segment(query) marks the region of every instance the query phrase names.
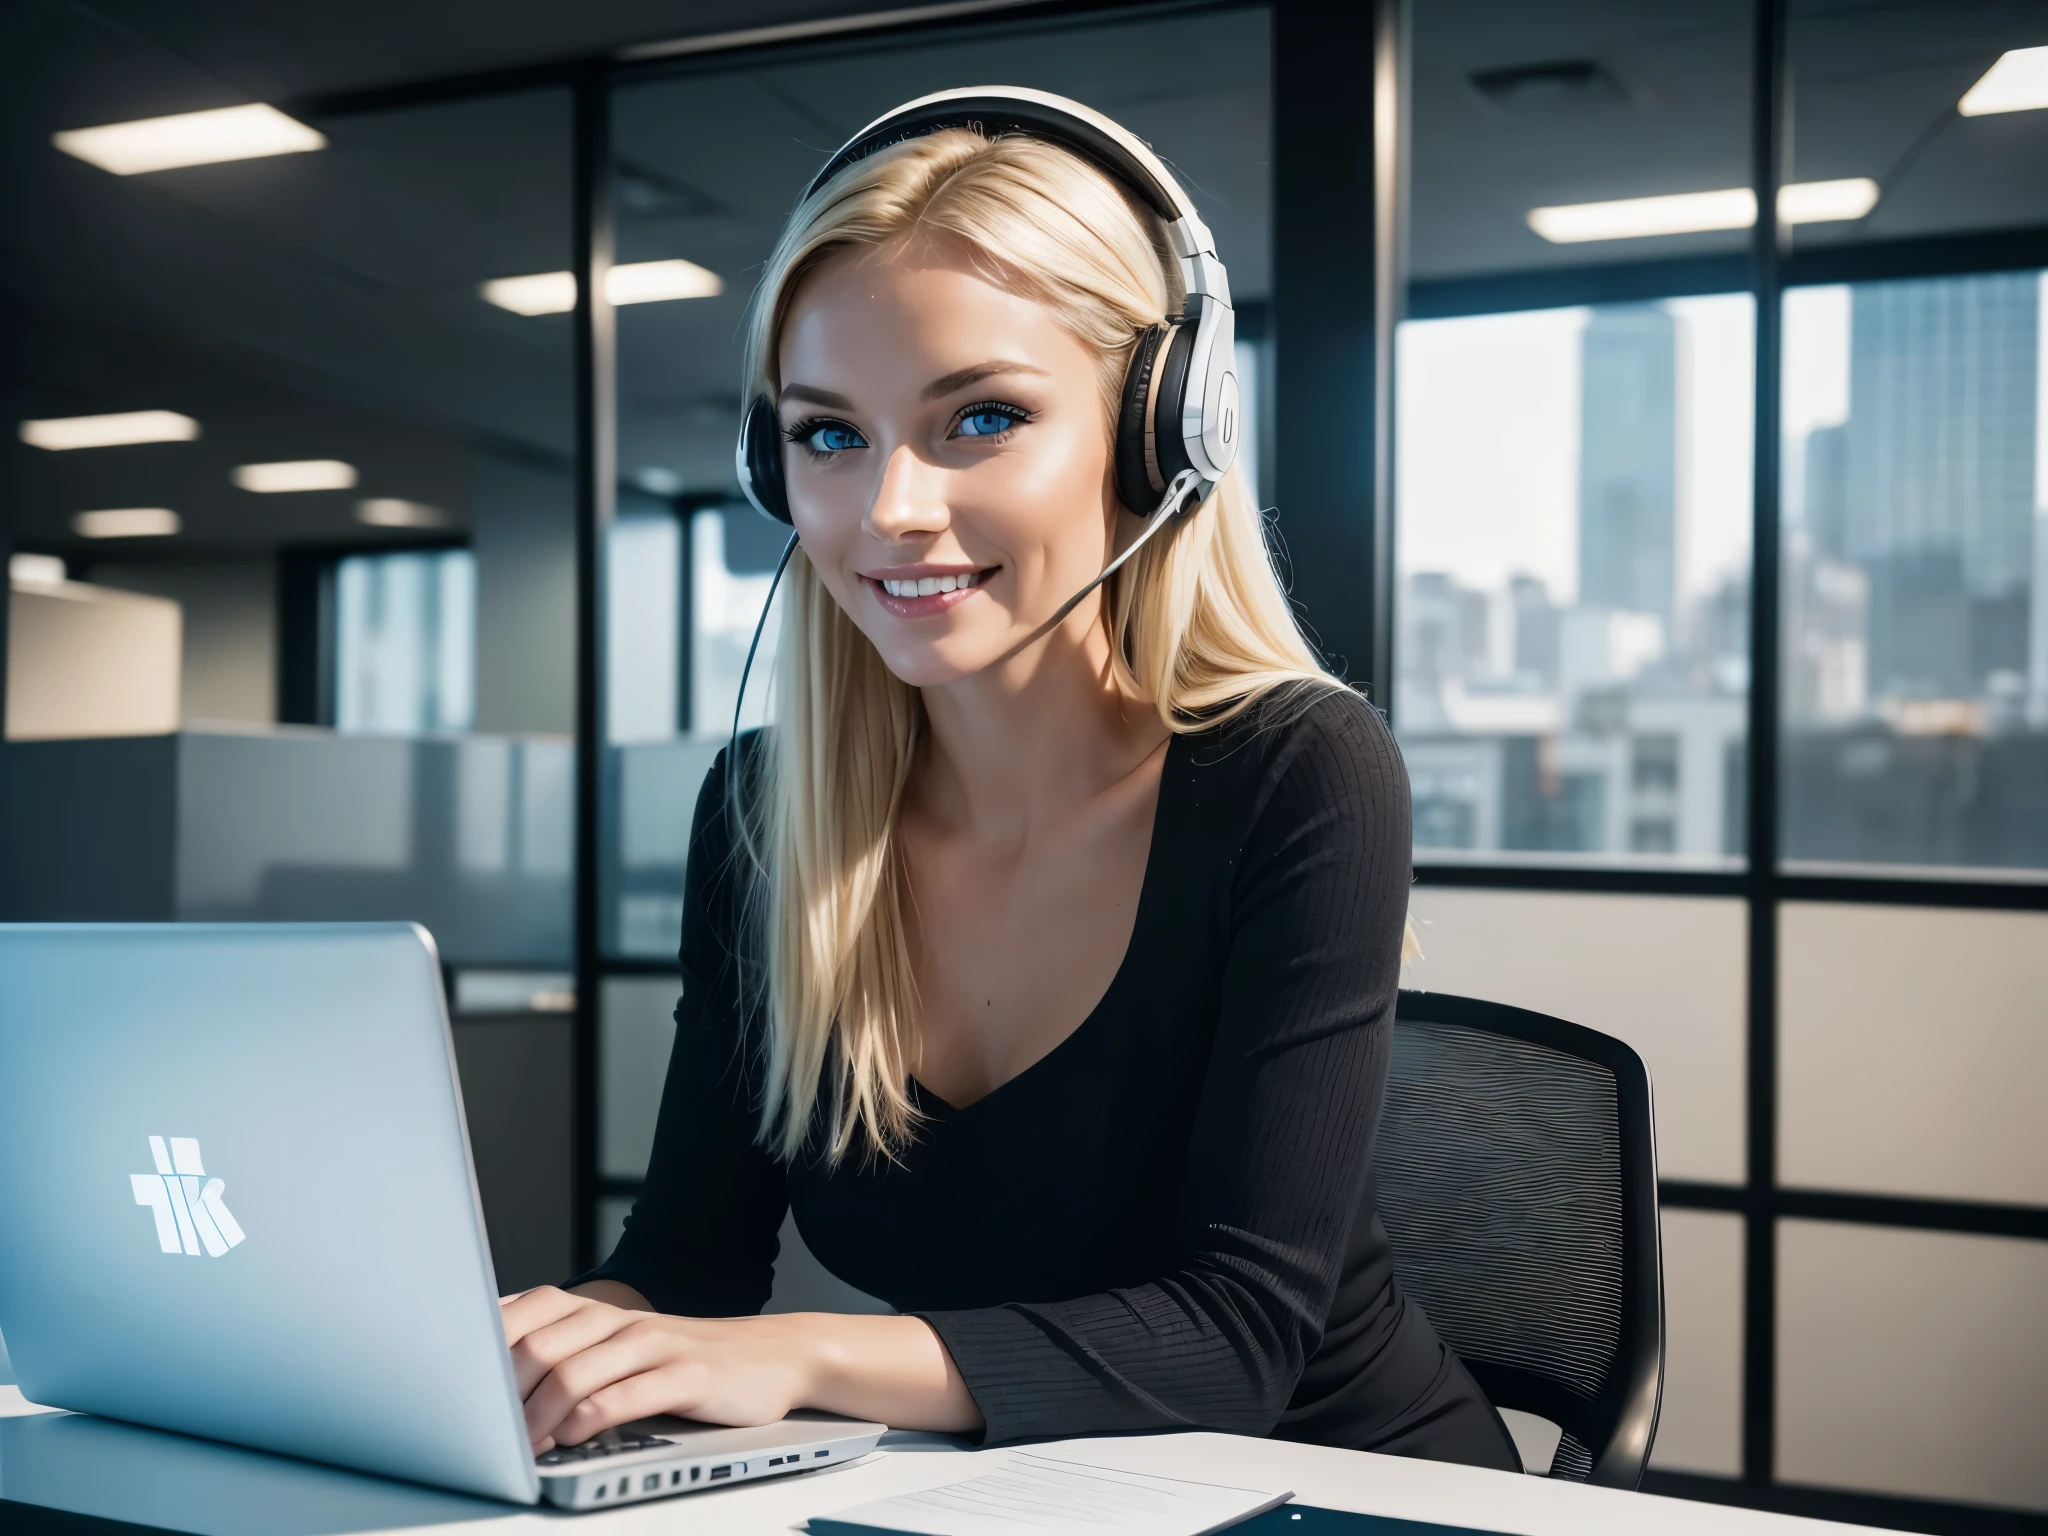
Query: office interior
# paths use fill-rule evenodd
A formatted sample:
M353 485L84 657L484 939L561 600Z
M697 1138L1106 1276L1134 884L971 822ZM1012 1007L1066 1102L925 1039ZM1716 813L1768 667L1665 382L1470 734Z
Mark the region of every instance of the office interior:
M741 667L782 541L736 488L739 330L754 271L824 154L881 111L928 90L996 80L1078 97L1154 143L1191 188L1231 265L1252 470L1308 632L1392 720L1415 800L1414 987L1519 1004L1620 1037L1654 1077L1668 1340L1650 1490L1928 1532L2039 1529L2048 1513L2048 120L2048 10L2024 0L1592 0L948 5L619 0L489 7L20 0L0 18L0 310L5 310L0 921L417 919L437 940L500 1287L556 1281L607 1250L644 1170L667 1055L687 831L698 782L733 724ZM170 166L76 130L259 103L285 123L283 148ZM863 1307L787 1233L775 1305ZM739 719L763 718L760 662Z

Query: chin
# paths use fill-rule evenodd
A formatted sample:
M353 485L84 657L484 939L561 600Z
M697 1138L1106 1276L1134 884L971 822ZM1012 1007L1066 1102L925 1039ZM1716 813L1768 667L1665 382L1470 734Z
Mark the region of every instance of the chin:
M971 676L993 663L1001 654L1002 646L963 636L952 636L935 642L878 644L877 649L890 673L906 685L919 688L945 686Z

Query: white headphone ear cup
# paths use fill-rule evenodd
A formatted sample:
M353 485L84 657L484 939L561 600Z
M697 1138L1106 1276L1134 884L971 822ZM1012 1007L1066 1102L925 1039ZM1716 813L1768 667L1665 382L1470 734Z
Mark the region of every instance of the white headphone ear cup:
M1235 372L1234 313L1228 305L1206 296L1197 320L1178 424L1187 460L1208 482L1218 481L1234 461L1242 430L1241 409Z

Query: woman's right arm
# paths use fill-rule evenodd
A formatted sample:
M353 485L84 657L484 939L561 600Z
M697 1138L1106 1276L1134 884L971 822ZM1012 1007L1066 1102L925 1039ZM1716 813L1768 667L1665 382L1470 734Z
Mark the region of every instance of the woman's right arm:
M721 752L699 793L688 856L681 954L682 994L675 1012L676 1031L646 1178L615 1252L574 1287L614 1304L698 1317L727 1317L758 1313L770 1295L779 1230L788 1204L783 1168L756 1143L756 1112L738 958L739 871L726 808L727 755Z

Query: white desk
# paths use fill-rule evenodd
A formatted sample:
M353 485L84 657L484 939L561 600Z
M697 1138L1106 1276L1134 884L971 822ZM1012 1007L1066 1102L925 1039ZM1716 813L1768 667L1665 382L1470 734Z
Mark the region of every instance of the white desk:
M0 1499L205 1536L336 1536L403 1531L565 1536L563 1521L573 1521L578 1536L685 1531L692 1536L784 1536L808 1518L881 1496L939 1485L990 1469L1007 1451L965 1451L934 1436L891 1436L877 1454L839 1468L578 1516L496 1504L81 1416L52 1414L23 1402L17 1389L0 1386ZM1293 1490L1299 1503L1525 1536L1818 1536L1860 1528L1414 1460L1210 1433L1067 1441L1037 1448L1064 1456L1171 1475Z

